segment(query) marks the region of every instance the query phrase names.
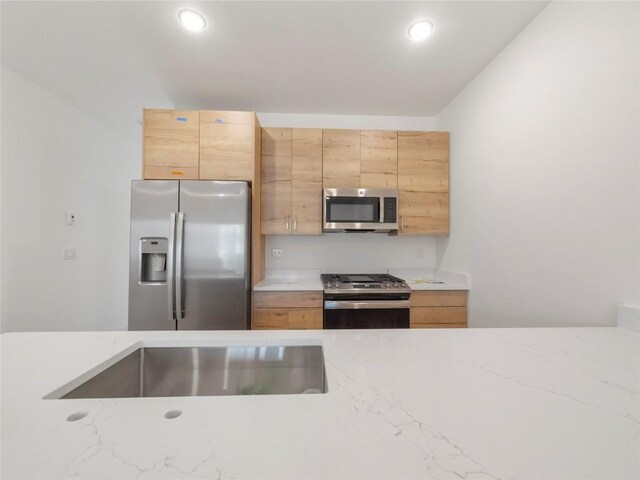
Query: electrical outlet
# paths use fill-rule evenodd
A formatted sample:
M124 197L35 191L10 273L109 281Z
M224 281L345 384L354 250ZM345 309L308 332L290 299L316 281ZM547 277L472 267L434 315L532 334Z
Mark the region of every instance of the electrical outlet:
M63 259L67 260L76 259L76 249L74 248L64 248L63 253Z
M66 217L66 221L67 225L74 225L76 220L76 216L75 213L69 212L67 212Z
M271 252L271 258L274 260L281 259L283 255L283 250L281 249L272 249Z

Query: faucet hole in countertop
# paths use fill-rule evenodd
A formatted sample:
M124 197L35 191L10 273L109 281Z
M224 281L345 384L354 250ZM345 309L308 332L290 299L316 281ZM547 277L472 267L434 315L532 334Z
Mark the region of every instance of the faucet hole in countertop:
M89 412L85 411L78 411L68 416L67 419L68 422L74 422L83 418L87 416Z
M170 410L166 412L164 416L167 419L173 419L179 417L183 412L180 410Z

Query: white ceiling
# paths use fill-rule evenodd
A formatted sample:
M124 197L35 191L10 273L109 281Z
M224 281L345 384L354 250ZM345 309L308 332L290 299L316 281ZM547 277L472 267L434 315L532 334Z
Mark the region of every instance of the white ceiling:
M457 2L105 2L1 2L1 62L83 109L112 123L136 121L142 107L157 107L241 109L269 112L426 116L435 115L547 5L547 1ZM210 26L196 35L183 29L177 20L177 11L187 5L205 14ZM409 23L420 18L430 18L435 24L434 35L424 44L411 43L405 34Z

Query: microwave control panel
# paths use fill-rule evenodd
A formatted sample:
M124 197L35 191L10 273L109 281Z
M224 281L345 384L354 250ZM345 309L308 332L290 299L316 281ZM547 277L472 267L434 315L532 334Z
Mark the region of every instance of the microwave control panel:
M384 197L384 223L397 223L397 197Z

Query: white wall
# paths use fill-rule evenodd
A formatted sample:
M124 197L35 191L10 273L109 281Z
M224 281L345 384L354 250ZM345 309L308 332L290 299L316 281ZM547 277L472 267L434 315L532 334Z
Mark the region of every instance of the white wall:
M385 234L359 233L331 233L318 236L292 236L283 235L267 236L266 247L266 268L314 268L326 273L386 273L388 268L436 268L436 237L418 236L389 236ZM280 249L284 252L279 260L271 257L272 249Z
M1 224L1 289L2 331L73 330L124 329L127 321L129 208L130 180L141 176L139 133L134 140L112 132L104 125L15 72L2 66ZM77 248L77 260L63 260L64 247ZM67 226L65 220L66 211L73 211L77 216L76 226Z
M303 128L325 128L362 129L411 130L436 130L437 117L421 116L387 116L353 115L307 114L283 113L268 113L262 112L257 114L259 120L262 127Z
M435 237L391 237L384 234L338 234L317 236L267 236L266 247L267 256L266 263L267 268L313 268L332 273L386 272L387 268L434 268L436 263L436 246ZM262 127L324 128L378 129L401 130L436 130L436 117L408 117L340 115L272 113L257 113ZM271 257L271 249L280 249L284 252L280 260Z
M640 140L639 85L639 4L635 2L553 2L445 108L438 118L438 127L451 132L451 237L438 245L443 268L470 272L473 284L470 300L470 326L540 326L615 325L616 304L637 303L640 294L639 177Z

